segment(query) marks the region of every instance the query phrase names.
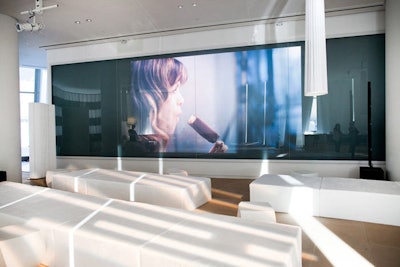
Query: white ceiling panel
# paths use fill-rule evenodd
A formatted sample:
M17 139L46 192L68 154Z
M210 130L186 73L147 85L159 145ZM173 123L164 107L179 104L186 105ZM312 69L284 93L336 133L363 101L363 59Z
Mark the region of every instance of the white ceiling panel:
M43 0L43 6L59 5L59 7L43 11L43 15L37 15L37 21L45 25L43 30L36 32L19 32L21 65L33 65L46 66L44 47L62 44L66 44L132 35L163 32L171 30L188 29L214 25L222 25L241 22L248 22L273 18L289 17L304 14L305 0L165 0ZM28 15L20 15L22 11L32 10L35 6L35 0L0 0L0 13L13 17L20 22L24 22L28 19ZM368 7L384 6L384 0L325 0L326 11L351 10ZM80 20L80 24L74 23ZM87 22L88 18L92 22Z

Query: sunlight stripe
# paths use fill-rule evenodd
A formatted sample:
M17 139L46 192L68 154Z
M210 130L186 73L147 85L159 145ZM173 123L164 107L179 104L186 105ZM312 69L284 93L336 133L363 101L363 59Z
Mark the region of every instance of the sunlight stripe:
M103 209L113 202L113 199L109 199L106 203L104 203L101 207L94 211L80 222L72 228L69 234L69 247L68 245L69 251L69 265L70 267L74 267L75 265L74 245L74 234L76 230L86 223L96 215Z

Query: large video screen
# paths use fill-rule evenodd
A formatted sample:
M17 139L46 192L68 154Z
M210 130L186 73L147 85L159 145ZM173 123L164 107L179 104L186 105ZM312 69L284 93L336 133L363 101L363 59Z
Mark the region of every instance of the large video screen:
M281 47L267 47L188 55L171 55L76 64L53 67L53 98L58 114L58 142L60 155L91 154L97 150L101 154L108 149L110 156L116 153L122 156L158 156L160 152L178 156L221 154L256 156L283 147L295 147L297 138L302 136L301 94L302 90L302 61L300 45ZM108 136L106 132L115 132Z
M298 42L148 56L58 65L51 67L52 97L56 112L56 144L58 156L158 157L209 158L277 159L366 159L368 155L367 141L367 83L372 81L372 122L373 128L372 143L373 159L384 159L384 35L327 39L328 79L329 94L316 98L303 96L304 42ZM354 125L358 128L357 142L353 142L348 125ZM339 128L339 139L335 134Z
M167 58L145 59L134 59L131 63L131 87L126 96L127 102L127 137L132 132L131 139L137 144L127 144L126 151L127 156L141 149L148 152L149 149L155 151L185 153L239 153L256 148L263 149L285 146L295 146L296 136L301 136L301 83L301 46L271 48Z

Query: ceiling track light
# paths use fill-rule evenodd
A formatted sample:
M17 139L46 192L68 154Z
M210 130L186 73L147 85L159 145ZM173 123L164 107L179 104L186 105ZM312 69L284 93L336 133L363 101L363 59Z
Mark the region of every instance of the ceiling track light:
M36 32L34 31L39 31L44 28L44 24L36 23L36 16L37 14L41 15L42 14L44 10L51 9L59 6L58 4L45 7L43 7L43 0L35 0L35 8L31 10L21 12L20 14L22 15L29 14L29 17L27 21L23 23L17 22L16 24L16 28L17 32L27 31Z
M17 33L18 32L27 31L34 32L38 31L44 28L43 24L37 23L32 23L28 22L24 23L18 23L17 21L16 26Z

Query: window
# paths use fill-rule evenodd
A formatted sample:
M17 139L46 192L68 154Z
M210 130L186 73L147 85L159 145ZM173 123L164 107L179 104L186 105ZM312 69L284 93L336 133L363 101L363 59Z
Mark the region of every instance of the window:
M47 75L47 71L43 69L32 68L30 67L20 67L20 107L21 129L21 155L23 160L27 160L29 157L29 103L36 102L40 102L40 92L44 92L46 87Z
M318 131L318 127L317 110L317 98L318 97L314 96L312 102L310 117L309 124L308 132L315 133Z

